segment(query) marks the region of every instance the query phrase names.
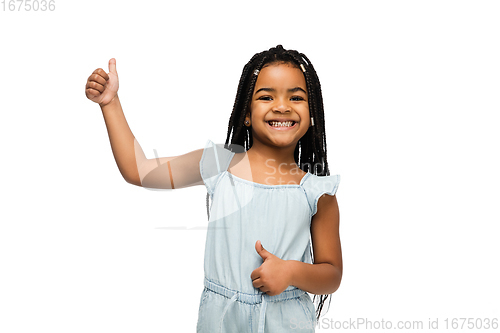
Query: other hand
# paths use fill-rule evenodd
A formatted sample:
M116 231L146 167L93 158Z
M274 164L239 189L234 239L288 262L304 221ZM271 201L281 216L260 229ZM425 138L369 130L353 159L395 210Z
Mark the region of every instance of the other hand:
M251 273L251 277L254 287L271 296L277 295L281 293L290 285L291 275L290 267L287 260L283 260L264 249L259 239L255 245L255 249L264 261L261 265Z

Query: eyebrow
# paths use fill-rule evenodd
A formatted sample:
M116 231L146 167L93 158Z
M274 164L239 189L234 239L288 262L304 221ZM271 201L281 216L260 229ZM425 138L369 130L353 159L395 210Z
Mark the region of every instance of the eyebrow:
M293 93L298 91L302 91L303 92L307 95L307 93L303 88L299 87L289 88L288 91L289 93ZM273 88L261 88L255 92L255 94L259 93L261 91L275 92L276 90Z

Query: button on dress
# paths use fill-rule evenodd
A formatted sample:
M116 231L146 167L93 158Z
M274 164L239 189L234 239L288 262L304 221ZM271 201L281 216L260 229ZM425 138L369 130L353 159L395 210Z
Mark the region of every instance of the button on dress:
M245 333L314 332L315 307L308 293L294 286L290 286L279 295L269 296L253 286L251 276L252 271L261 266L263 260L255 249L255 242L259 239L266 250L284 260L296 260L312 264L310 253L310 225L312 217L317 212L317 202L323 194L335 195L340 181L340 175L324 176L320 177L310 173L305 174L299 184L269 185L252 182L233 175L227 170L235 154L221 145L208 140L200 160L200 173L211 199L210 211L204 257L204 287L200 301L197 328L197 333L213 333L218 332Z

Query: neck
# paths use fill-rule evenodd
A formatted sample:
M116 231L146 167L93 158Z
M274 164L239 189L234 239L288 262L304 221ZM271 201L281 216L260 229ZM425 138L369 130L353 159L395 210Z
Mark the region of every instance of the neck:
M277 168L281 163L282 169L289 170L289 169L298 168L297 164L295 163L294 156L295 147L297 143L288 147L284 147L280 148L268 146L256 140L255 139L252 146L247 152L248 157L253 161L261 165L265 165L272 166Z

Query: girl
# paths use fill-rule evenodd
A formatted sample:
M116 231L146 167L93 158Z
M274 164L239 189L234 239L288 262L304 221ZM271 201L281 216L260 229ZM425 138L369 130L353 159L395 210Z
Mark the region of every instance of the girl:
M109 74L99 68L87 79L86 96L101 106L114 156L120 171L126 181L134 185L152 188L172 189L204 184L207 189L207 210L209 222L205 247L205 280L200 302L197 332L288 332L292 330L312 332L321 312L325 299L339 287L342 274L342 259L339 232L339 211L335 194L340 180L340 175L330 176L327 162L324 115L320 83L313 66L305 55L278 45L253 57L244 68L239 84L225 144L218 145L209 140L204 148L180 156L147 159L127 125L118 97L118 79L115 59L109 60ZM321 296L315 316L313 301L307 292Z

